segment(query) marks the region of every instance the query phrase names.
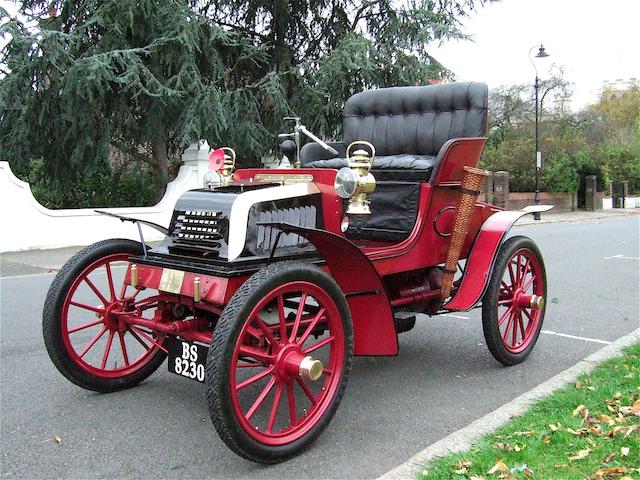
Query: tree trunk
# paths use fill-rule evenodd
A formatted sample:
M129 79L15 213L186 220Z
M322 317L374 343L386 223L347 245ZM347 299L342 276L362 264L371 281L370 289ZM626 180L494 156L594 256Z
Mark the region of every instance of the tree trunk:
M152 171L155 201L156 203L160 201L164 195L168 180L168 163L167 142L166 137L160 129L154 134L152 146Z

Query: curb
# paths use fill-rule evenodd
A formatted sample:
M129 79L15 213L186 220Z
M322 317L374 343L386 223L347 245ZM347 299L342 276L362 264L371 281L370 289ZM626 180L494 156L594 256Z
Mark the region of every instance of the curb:
M380 476L377 480L406 479L415 480L428 462L436 457L467 450L471 448L472 444L483 436L492 432L509 421L512 417L521 415L537 400L574 381L579 376L589 372L606 360L620 356L622 349L628 346L640 341L640 328L622 337L585 358L576 364L521 395L508 403L461 429L436 442L419 452L402 464Z

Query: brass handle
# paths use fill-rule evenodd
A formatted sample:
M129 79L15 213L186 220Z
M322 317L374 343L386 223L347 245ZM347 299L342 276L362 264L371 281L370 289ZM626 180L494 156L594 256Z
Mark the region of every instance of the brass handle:
M224 151L230 153L230 158L231 156L232 162L231 167L234 168L235 168L236 158L236 153L232 148L228 147L223 147L220 149Z
M374 163L375 157L375 147L370 143L366 141L355 141L351 143L350 143L346 150L346 155L348 160L350 157L350 152L353 146L356 145L363 145L369 148L371 153L371 160L369 164L369 167L366 173L368 174L370 171Z

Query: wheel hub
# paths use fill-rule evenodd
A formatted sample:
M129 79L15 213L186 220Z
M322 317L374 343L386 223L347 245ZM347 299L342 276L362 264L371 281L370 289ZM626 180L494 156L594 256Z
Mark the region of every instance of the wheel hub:
M275 362L275 367L276 373L280 379L288 381L296 377L311 381L316 381L321 377L324 370L324 367L321 361L316 359L309 355L305 355L297 344L291 343L284 346L279 352Z

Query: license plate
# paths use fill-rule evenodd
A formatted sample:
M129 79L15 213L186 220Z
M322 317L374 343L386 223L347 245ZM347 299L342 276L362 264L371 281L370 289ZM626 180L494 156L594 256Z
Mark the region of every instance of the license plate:
M174 337L170 337L168 343L168 370L172 373L201 382L205 381L205 367L208 348L202 345L184 341Z

